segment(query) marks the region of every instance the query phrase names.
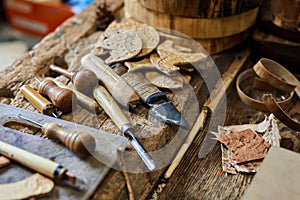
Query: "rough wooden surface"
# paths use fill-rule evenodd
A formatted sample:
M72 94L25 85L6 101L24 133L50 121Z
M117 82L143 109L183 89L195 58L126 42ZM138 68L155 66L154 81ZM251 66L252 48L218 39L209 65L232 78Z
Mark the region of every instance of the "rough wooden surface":
M29 52L19 59L6 71L0 74L0 96L11 100L10 104L37 112L23 97L18 90L24 83L29 83L36 88L36 83L31 79L38 74L44 74L49 75L48 66L53 63L67 68L72 71L80 68L80 59L92 49L101 31L95 32L96 17L95 10L100 1L96 2L81 14L70 19L54 32L45 38ZM245 190L251 182L253 175L240 174L236 175L227 175L221 172L221 148L217 144L205 158L199 159L198 154L207 129L197 136L181 162L169 180L163 192L159 194L158 199L234 199L241 198ZM157 124L157 129L148 119L148 110L144 105L140 105L131 112L125 111L126 115L137 125L139 136L148 136L141 139L141 143L149 150L159 149L165 144L171 141L178 128L170 126ZM256 123L262 120L264 114L245 106L239 99L233 86L227 91L227 110L226 125L249 123ZM129 199L125 180L121 171L112 168L94 193L93 199ZM107 131L116 134L121 134L119 130L103 111L96 116L91 116L89 111L76 106L72 114L62 116L62 119ZM164 168L148 173L127 173L136 199L142 199L151 198L153 192L160 180L161 176L165 169ZM282 146L300 153L299 135L280 124L282 140ZM205 84L198 73L192 73L191 83L199 101L199 107L207 100L208 93ZM236 48L224 53L212 57L222 74L226 71L229 65L233 62L234 58L241 49ZM32 127L13 123L6 126L40 136L41 132ZM293 117L299 117L299 102L291 111ZM172 98L174 102L179 107L183 106L180 99ZM253 66L254 62L250 59L243 69ZM70 84L68 79L61 77L57 78L66 84ZM169 153L174 156L176 148Z

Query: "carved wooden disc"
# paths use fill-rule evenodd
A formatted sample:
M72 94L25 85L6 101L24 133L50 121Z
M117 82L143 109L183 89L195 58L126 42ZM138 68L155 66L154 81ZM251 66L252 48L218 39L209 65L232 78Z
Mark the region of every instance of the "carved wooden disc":
M143 45L142 50L136 57L141 57L147 55L153 51L157 46L158 45L160 40L160 36L158 32L157 32L155 28L148 26L143 27L142 25L142 27L138 27L136 30L137 33L142 40Z
M157 30L153 27L151 27L147 25L133 20L129 20L129 21L119 23L115 22L112 23L108 28L108 30L119 29L126 29L135 31L141 39L142 41L142 48L141 52L135 57L142 57L149 54L150 53L156 48L159 43L160 39L160 36Z
M142 48L142 41L141 39L136 32L132 30L119 29L115 29L113 30L109 30L104 32L102 37L98 40L97 47L100 47L109 50L110 56L104 61L108 64L114 63L127 60L134 57L138 54L139 54Z

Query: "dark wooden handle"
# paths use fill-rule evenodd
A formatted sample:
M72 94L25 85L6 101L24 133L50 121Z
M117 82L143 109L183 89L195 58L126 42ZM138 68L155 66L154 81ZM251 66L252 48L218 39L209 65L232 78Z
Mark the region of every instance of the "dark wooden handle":
M90 154L89 150L94 151L96 143L94 137L93 137L89 134L84 132L68 131L65 130L55 123L45 123L43 127L42 128L43 133L48 137L51 139L55 139L59 140L66 146L70 149L77 155L81 157L85 157L90 155Z
M51 101L55 107L56 107L63 112L71 112L72 110L72 103L78 102L75 94L70 90L65 88L61 88L56 85L56 83L48 79L41 82L38 88L38 92L42 95L47 96Z
M127 83L130 86L136 91L144 102L148 104L154 103L156 101L160 99L166 99L166 96L155 86L146 79L144 75L139 72L127 72L121 76Z

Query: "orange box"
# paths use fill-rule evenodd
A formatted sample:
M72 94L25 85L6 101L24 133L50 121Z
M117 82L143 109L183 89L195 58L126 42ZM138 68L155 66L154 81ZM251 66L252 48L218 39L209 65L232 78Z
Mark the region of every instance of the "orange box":
M74 15L70 7L61 3L49 2L43 2L43 3L35 1L23 0L5 0L4 5L6 12L8 22L12 28L35 35L41 37L43 37L49 33L53 31L64 21L70 17Z

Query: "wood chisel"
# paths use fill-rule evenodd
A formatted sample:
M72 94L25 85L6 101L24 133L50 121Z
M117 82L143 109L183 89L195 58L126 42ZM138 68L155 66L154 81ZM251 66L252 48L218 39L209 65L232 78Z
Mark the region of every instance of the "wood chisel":
M98 82L96 81L95 81L91 78L89 83L89 80L85 81L84 84L86 84L90 87L85 88L91 90L86 92L89 93L92 91L94 96L97 101L104 110L106 113L113 121L121 131L124 136L129 140L131 144L138 153L145 164L148 168L149 170L153 170L155 167L155 163L154 161L147 152L142 146L136 138L134 133L134 129L130 122L119 106L116 102L112 97L110 93L106 90L106 88L100 85L96 84ZM53 70L57 72L62 72L63 75L69 73L62 69L58 69L58 67L54 68L52 67ZM79 81L74 83L75 87L80 88L75 86L78 84L83 84L83 83ZM83 89L85 87L83 85L82 87ZM91 87L90 86L94 85L95 86ZM89 72L93 73L92 71ZM95 76L90 76L93 77Z
M98 78L103 84L114 98L120 105L124 107L133 106L138 102L139 102L139 95L119 76L108 66L105 64L103 60L94 55L90 53L91 54L88 54L82 58L81 62L84 68L88 69L94 72Z
M66 168L59 164L49 159L47 159L32 153L11 145L4 142L0 141L0 153L5 156L15 161L20 163L25 166L42 174L59 182L66 180L72 182L70 183L74 183L78 182L78 180L73 173L69 172Z
M41 95L31 87L28 85L23 85L20 89L20 91L29 102L37 109L40 113L53 116L57 118L58 118L58 114L56 112L54 105Z
M25 120L42 128L42 132L49 138L54 139L56 139L60 141L66 146L79 156L84 158L90 155L90 154L89 150L94 152L96 142L94 138L89 134L85 132L71 131L66 130L56 123L51 122L47 122L43 124L35 121L21 114L17 116L21 119ZM85 147L88 146L88 149Z

